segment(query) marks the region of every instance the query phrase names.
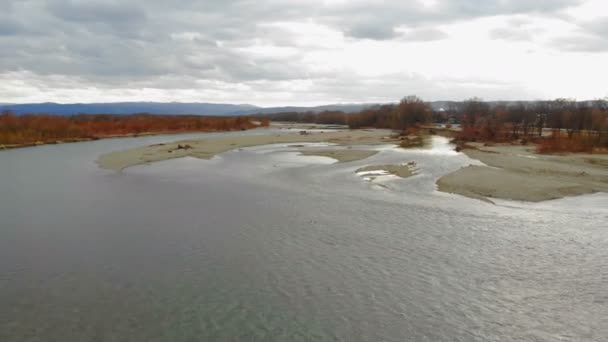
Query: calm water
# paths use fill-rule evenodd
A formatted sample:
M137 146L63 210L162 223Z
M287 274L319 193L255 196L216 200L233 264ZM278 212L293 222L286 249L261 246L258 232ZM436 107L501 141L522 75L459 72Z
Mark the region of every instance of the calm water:
M375 157L354 163L332 164L329 158L298 156L283 144L228 152L208 161L187 158L131 168L120 174L102 170L93 163L99 154L117 149L183 138L164 136L59 145L0 152L0 341L596 341L608 341L608 194L599 194L529 205L506 201L493 205L435 191L434 182L440 175L475 162L450 150L445 140L436 139L432 150L404 151L384 146ZM375 184L363 181L353 171L367 164L417 161L420 173L412 178ZM229 134L260 134L264 131Z

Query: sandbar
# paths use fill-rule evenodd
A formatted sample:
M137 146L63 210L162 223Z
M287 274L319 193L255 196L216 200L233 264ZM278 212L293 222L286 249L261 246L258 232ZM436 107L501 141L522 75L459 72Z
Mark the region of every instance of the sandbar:
M388 144L395 144L396 140L390 137L393 131L381 129L364 129L360 130L352 130L321 132L307 132L303 134L299 132L291 132L255 135L238 135L190 140L185 140L146 146L111 152L100 156L97 160L98 165L105 169L119 171L128 167L176 158L193 157L204 159L210 159L220 153L235 149L263 145L288 143L326 142L344 146L361 145ZM355 157L355 154L341 153L341 158L345 161Z
M534 146L508 145L484 146L480 144L470 144L475 148L462 150L466 155L473 159L479 160L487 166L468 166L440 178L437 182L438 190L478 199L487 200L494 198L523 201L536 202L598 192L608 192L608 155L594 154L542 155L534 152Z
M372 165L360 168L355 171L357 173L362 173L378 171L383 171L390 174L397 176L401 178L405 178L413 176L415 173L415 162L408 162L410 163L398 164Z
M378 153L378 151L372 150L365 150L343 149L333 149L331 150L304 150L300 151L302 155L307 156L320 156L332 158L337 160L342 163L356 161L365 159L370 157Z

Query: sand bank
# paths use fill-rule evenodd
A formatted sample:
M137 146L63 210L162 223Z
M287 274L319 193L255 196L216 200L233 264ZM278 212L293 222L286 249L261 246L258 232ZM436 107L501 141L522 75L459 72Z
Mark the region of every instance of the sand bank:
M239 148L262 145L286 143L327 142L342 145L366 145L396 143L394 139L390 138L391 130L374 130L364 130L317 132L302 134L298 132L291 132L263 135L252 135L230 136L202 139L178 141L164 144L158 144L108 153L99 157L97 161L99 166L106 169L118 171L131 166L144 164L159 161L189 156L204 159L209 159L220 153ZM362 153L341 153L341 158L345 160L356 157L363 159Z
M478 149L466 149L462 151L471 158L479 160L489 166L469 166L440 178L437 183L439 190L485 200L489 198L495 198L535 202L598 192L608 192L608 155L573 154L567 155L542 155L534 153L534 146L522 146L502 145L486 147L480 144L471 144Z
M337 160L340 162L349 162L361 160L368 158L378 153L378 151L370 150L364 150L342 149L334 149L332 150L304 150L300 151L302 155L307 156L320 156L332 158Z
M416 164L413 162L408 163L400 164L373 165L368 166L357 169L354 173L371 173L380 171L381 172L394 175L402 178L406 178L415 175L415 168Z

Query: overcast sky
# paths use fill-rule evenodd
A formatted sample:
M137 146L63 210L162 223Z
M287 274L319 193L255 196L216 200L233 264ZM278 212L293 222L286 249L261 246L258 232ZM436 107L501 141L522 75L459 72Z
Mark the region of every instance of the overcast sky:
M202 0L0 0L0 103L57 102L168 101L247 103L259 105L311 105L331 103L391 102L414 93L426 100L460 100L476 96L488 100L575 98L590 99L608 96L608 2L603 0Z

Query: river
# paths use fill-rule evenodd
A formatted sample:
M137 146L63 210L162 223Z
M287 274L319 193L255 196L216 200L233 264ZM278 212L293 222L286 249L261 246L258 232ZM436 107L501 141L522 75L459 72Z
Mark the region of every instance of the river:
M334 164L330 158L300 156L285 145L262 146L224 153L210 160L186 158L133 167L119 174L98 168L94 161L100 154L119 149L198 136L266 133L261 131L128 138L0 151L0 341L567 341L608 341L608 194L598 194L534 204L500 201L496 205L435 191L436 178L475 161L455 152L444 138L434 138L432 149L407 150L378 145L380 153L363 161ZM411 178L368 182L353 172L363 165L416 161L419 173Z

